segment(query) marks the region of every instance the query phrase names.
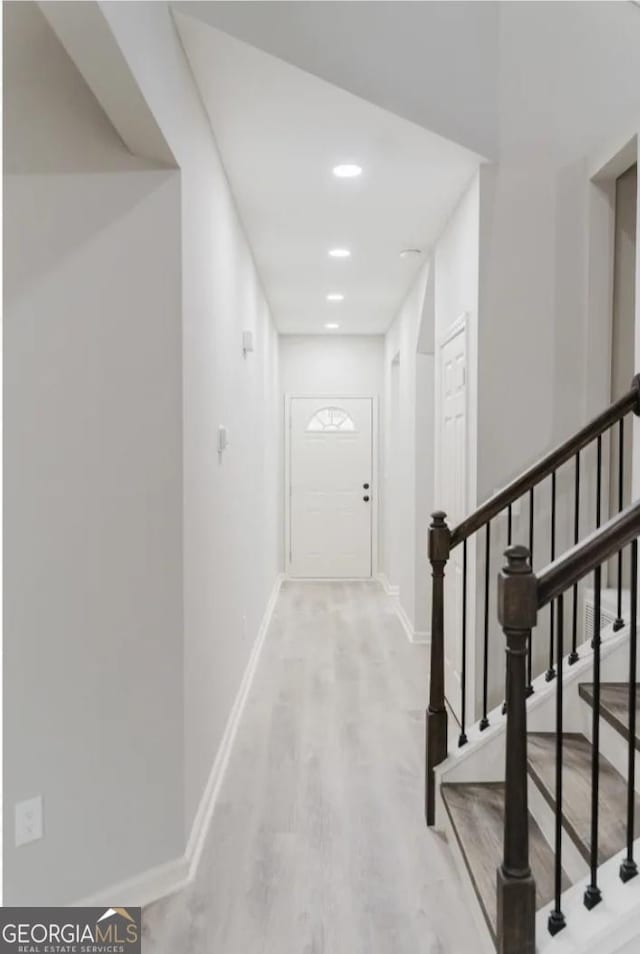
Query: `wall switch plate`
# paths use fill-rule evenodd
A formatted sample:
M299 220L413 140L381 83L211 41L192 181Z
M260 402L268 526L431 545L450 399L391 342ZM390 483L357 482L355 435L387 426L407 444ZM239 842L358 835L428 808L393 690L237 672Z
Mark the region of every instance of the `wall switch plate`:
M229 437L227 428L221 425L218 429L218 453L222 453L227 447L229 442L228 437Z
M43 837L43 797L39 795L15 804L15 844L18 847L38 840Z
M242 332L242 344L243 352L246 356L247 353L253 352L254 348L253 332L246 330Z

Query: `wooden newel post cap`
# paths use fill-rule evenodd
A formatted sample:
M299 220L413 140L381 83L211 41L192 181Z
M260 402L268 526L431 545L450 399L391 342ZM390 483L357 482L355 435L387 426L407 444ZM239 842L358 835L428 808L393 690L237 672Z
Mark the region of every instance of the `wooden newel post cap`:
M531 630L536 624L538 603L537 586L537 579L531 568L529 549L520 545L515 545L508 548L505 552L507 563L498 576L498 616L501 624L505 630Z
M450 531L446 521L446 514L442 511L437 511L432 514L432 522L429 528L428 545L428 554L430 562L445 562L448 560L450 551Z

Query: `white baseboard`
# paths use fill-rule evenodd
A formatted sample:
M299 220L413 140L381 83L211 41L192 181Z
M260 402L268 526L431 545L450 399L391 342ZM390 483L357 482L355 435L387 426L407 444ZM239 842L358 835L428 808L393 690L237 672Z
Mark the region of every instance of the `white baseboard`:
M109 907L118 906L143 907L184 887L188 883L189 868L186 858L182 857L147 870L139 875L113 886L101 890L90 896L76 902L72 906L85 907Z
M178 858L148 870L128 880L99 891L73 905L86 907L121 906L144 907L185 887L195 877L217 799L228 763L233 744L255 673L265 638L284 576L279 574L275 582L239 688L201 800L194 820L184 856Z
M287 573L283 575L283 581L287 581L304 584L309 583L317 584L340 583L372 583L373 577L307 577L293 576Z
M195 816L186 850L190 880L195 877L215 805L228 763L235 736L255 673L266 634L283 580L283 574L279 574L273 588L237 694L226 725L222 740L215 758L205 789Z
M423 631L416 631L399 599L399 595L400 589L398 585L391 585L384 572L377 573L377 578L383 588L386 595L392 598L394 610L405 632L410 643L426 645L430 643L430 633Z
M393 597L399 597L399 586L391 584L386 576L383 572L377 573L377 577L387 595Z
M399 599L394 600L394 601L394 609L402 625L410 643L415 644L420 644L425 645L430 643L429 633L415 630L406 612Z

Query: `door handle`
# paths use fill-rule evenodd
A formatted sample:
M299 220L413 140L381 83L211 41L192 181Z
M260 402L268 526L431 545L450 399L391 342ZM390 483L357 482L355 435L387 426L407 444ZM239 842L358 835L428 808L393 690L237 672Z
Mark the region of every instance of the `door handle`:
M371 498L367 495L366 495L364 496L363 497L363 501L368 502L370 499Z

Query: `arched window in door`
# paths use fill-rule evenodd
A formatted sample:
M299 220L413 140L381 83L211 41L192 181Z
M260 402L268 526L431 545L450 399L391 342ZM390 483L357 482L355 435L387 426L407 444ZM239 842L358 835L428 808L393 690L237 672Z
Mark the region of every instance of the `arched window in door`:
M311 418L306 428L307 432L353 432L356 430L354 421L346 411L336 406L328 406L317 411Z

